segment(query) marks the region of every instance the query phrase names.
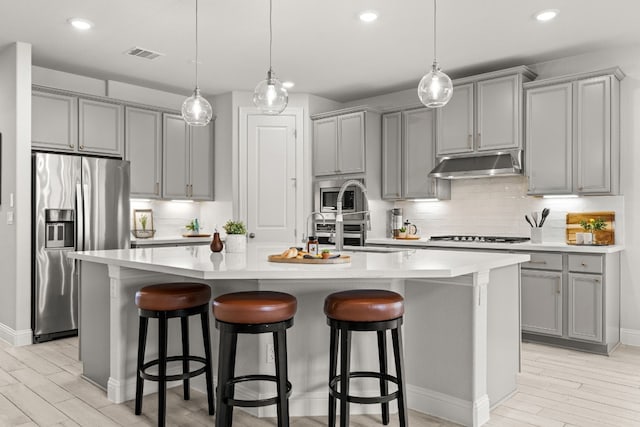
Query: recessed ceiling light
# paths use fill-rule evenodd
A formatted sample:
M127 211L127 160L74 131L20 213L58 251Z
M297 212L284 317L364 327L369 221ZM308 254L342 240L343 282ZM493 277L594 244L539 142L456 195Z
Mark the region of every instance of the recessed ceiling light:
M88 30L93 27L93 23L91 21L81 18L68 18L68 23L78 30Z
M559 11L555 9L548 9L538 12L535 16L536 20L540 21L541 22L545 22L549 21L553 19L558 15Z
M367 23L375 21L378 17L378 13L373 11L364 11L366 12L362 12L359 16L360 20Z
M286 89L290 89L295 86L295 83L291 81L286 81L282 82L282 84Z

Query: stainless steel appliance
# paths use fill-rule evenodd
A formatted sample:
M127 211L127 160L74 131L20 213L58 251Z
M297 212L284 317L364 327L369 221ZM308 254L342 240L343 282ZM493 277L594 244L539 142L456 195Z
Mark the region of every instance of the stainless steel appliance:
M397 237L400 229L403 227L402 208L394 208L390 210L390 228L389 237Z
M447 241L464 242L497 243L519 243L528 241L531 239L528 237L514 237L492 236L461 235L444 235L442 236L431 236L429 241Z
M326 220L335 220L335 215L337 211L337 199L341 186L348 180L322 180L314 182L314 210L323 214ZM364 196L361 189L356 186L351 186L345 190L342 201L342 207L343 215L348 216L347 220L363 220L365 214L361 213L352 215L347 215L356 212L361 212L365 210ZM357 180L363 184L365 180Z
M35 343L77 334L78 322L78 312L79 272L75 262L67 257L69 251L128 248L130 243L129 204L129 162L112 159L41 153L33 153L32 158L33 183L32 258L32 327Z
M344 220L343 244L346 246L364 246L366 235L366 226L364 222L352 222ZM336 225L335 221L327 221L324 223L320 222L314 223L314 232L320 244L335 244Z
M446 157L442 158L440 162L428 175L432 177L444 179L453 179L476 178L495 176L522 175L522 150L517 150L493 154L489 154L474 156Z

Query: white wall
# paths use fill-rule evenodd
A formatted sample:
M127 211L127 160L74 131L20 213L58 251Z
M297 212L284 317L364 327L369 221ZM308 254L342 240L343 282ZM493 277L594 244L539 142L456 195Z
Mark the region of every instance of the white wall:
M2 276L0 283L0 338L15 345L23 345L31 342L30 317L31 261L31 179L30 152L31 130L31 45L24 43L14 43L0 52L0 91L3 95L0 99L0 131L2 135L2 175L0 185L1 195L0 214L0 269ZM7 214L12 214L14 218L13 224L7 224ZM10 194L14 194L14 207L9 206Z

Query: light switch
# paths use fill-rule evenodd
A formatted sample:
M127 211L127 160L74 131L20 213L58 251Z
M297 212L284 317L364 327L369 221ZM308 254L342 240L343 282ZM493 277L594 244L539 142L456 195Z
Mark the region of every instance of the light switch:
M12 226L14 219L13 211L8 211L7 214L7 224Z
M10 201L9 203L11 208L15 207L14 206L14 193L10 193Z

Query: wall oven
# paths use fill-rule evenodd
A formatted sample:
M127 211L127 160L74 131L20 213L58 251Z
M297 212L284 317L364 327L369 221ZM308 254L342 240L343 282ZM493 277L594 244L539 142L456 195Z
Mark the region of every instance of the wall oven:
M315 182L314 187L314 210L323 214L327 220L335 220L335 216L337 209L337 199L340 188L346 180L320 180ZM355 186L351 186L346 189L342 200L343 204L343 214L345 214L345 225L347 220L364 220L364 214L354 214L352 213L364 211L364 196L360 188Z

